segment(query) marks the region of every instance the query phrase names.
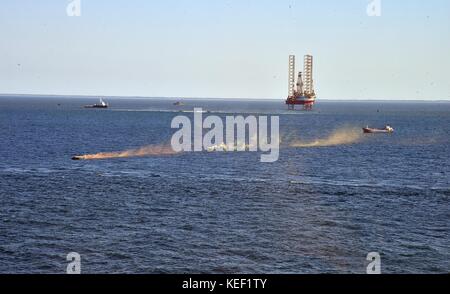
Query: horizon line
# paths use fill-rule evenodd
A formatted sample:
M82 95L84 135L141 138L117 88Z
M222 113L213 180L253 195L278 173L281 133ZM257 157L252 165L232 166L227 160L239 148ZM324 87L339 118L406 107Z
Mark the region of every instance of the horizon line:
M79 94L53 94L9 93L0 93L0 97L16 96L27 97L50 97L73 98L99 98L97 97L106 98L123 98L146 99L177 99L181 100L185 99L214 100L264 100L271 101L276 100L285 101L286 98L260 97L191 97L169 96L153 96L129 95L121 96L115 95ZM326 101L350 101L373 102L381 102L379 101L388 102L450 102L450 98L438 99L425 99L403 98L344 98L320 98L315 102Z

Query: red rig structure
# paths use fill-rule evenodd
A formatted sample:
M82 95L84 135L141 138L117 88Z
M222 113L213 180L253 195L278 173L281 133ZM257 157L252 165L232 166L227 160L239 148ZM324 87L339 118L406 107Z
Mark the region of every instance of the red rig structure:
M314 90L313 79L313 56L309 55L305 55L304 60L304 77L302 77L302 72L299 72L298 75L297 83L295 83L295 55L289 55L289 72L288 97L286 101L289 110L295 110L295 105L301 105L303 108L303 110L312 110L314 104L316 99L316 95Z

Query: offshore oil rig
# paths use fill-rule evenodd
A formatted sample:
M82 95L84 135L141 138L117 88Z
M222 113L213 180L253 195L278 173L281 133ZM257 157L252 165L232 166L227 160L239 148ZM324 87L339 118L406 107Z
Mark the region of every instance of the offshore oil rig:
M304 77L302 76L302 72L298 72L297 84L295 81L295 55L289 55L289 69L288 92L288 97L286 101L289 110L295 110L295 105L301 105L303 110L312 110L314 104L316 99L316 95L314 90L313 77L313 56L309 55L304 55Z

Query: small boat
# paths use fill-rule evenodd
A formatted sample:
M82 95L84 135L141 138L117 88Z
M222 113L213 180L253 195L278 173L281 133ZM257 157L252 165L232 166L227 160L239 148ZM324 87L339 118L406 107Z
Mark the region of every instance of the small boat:
M104 109L109 107L109 106L106 102L105 103L101 97L99 103L91 105L87 105L83 107L88 108L100 108Z
M372 133L392 133L394 132L394 128L390 127L392 126L387 125L384 129L370 128L368 126L364 128L363 127L363 132L367 134Z
M178 101L172 104L175 106L184 106L184 103L180 101Z

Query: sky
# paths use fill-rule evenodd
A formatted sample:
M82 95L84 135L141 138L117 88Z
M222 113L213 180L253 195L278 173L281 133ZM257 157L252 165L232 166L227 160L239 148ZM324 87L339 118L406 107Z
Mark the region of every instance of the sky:
M240 98L261 98L284 99L287 95L288 55L295 54L298 60L297 68L301 68L303 54L314 55L314 78L318 99L341 99L450 100L450 0L379 0L381 16L368 16L367 6L375 0L134 0L80 0L81 16L68 16L67 7L74 0L0 0L0 94L40 94L163 97Z

